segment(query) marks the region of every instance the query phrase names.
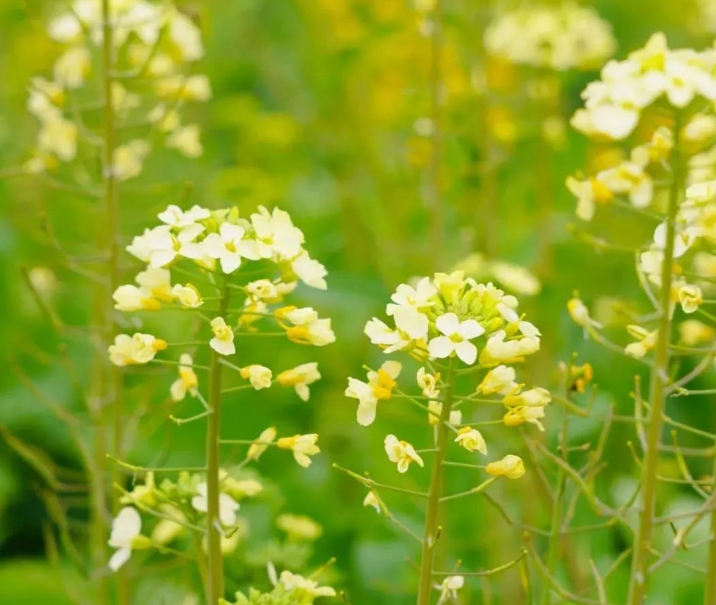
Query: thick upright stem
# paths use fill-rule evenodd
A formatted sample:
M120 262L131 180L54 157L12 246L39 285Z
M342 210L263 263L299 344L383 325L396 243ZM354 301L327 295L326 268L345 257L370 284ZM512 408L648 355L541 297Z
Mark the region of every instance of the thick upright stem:
M642 476L642 504L634 548L628 601L628 605L643 605L646 596L647 578L658 482L657 475L657 468L659 460L659 445L661 440L666 399L665 388L668 381L669 355L669 346L672 326L671 313L672 268L674 255L675 221L685 185L685 172L679 148L680 122L678 114L675 119L671 163L673 180L670 190L666 224L667 229L663 263L661 269L660 318L654 363L650 379L650 402L651 412L648 423L645 455Z
M716 605L716 506L711 513L710 536L710 540L708 552L708 557L704 605ZM713 476L716 477L716 458L715 456L713 470Z
M440 504L443 488L444 463L448 441L448 423L453 402L456 360L451 357L447 373L439 425L437 429L436 448L428 494L425 528L421 558L417 605L429 605L433 582L433 566L436 546L440 531L439 522Z
M101 77L105 108L103 123L103 135L104 141L101 176L104 187L104 212L97 230L97 248L105 254L107 261L103 271L107 282L96 287L93 321L97 350L106 350L115 335L114 311L112 299L112 293L119 284L119 250L118 246L119 216L116 182L109 169L116 144L116 118L112 104L113 32L110 14L110 0L102 0L103 38L101 53ZM99 569L105 566L108 560L107 533L109 522L107 511L108 502L110 498L106 455L109 450L117 457L121 457L121 391L122 377L118 368L108 363L105 358L99 358L92 375L91 396L91 411L94 423L94 455L93 468L88 470L92 487L92 512L90 520L90 543L93 568ZM98 603L106 603L108 598L108 578L103 574L98 574ZM126 581L118 577L117 594L120 604L127 603L129 598ZM111 427L112 438L107 439ZM120 504L115 500L115 508ZM118 474L114 479L121 479Z
M206 448L207 484L207 536L208 542L207 557L208 567L206 591L208 605L216 605L219 599L224 597L224 587L223 558L221 550L221 529L219 511L220 481L220 431L221 409L222 365L220 361L220 355L212 349L210 364L209 404L211 411L207 420ZM225 287L220 306L220 316L224 316L229 305L229 289Z
M436 0L431 17L431 45L430 82L430 95L432 130L431 136L432 150L428 171L428 204L430 213L431 235L431 248L429 252L432 265L437 268L441 263L441 252L443 248L443 242L444 224L441 175L442 134L442 112L441 108L443 92L441 74L443 36L442 27L442 0Z

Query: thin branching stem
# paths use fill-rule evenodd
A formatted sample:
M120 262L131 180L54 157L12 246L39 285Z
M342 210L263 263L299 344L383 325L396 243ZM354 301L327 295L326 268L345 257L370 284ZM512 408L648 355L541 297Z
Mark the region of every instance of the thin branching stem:
M661 268L660 317L655 355L650 381L650 414L647 424L640 517L635 539L628 599L628 605L643 605L646 595L647 581L657 490L657 471L659 460L659 450L665 413L666 391L669 379L668 373L670 360L669 348L671 337L671 287L673 280L672 267L674 255L675 223L680 201L684 190L685 172L680 150L680 118L677 112L674 120L673 135L674 139L670 162L673 173L673 180L670 190L666 224L667 228L665 249Z

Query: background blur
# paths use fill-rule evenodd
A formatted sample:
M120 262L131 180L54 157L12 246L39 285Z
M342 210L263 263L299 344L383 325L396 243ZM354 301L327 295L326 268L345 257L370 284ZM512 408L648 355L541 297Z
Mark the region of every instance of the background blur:
M546 74L485 58L480 39L492 8L509 3L445 0L445 42L442 70L447 95L442 117L443 234L434 234L429 207L430 143L423 130L430 111L429 39L421 35L419 14L409 0L198 0L184 5L200 21L208 51L200 69L210 76L215 98L193 111L204 128L205 156L194 162L162 150L151 156L143 175L121 186L122 224L127 241L169 203L185 203L186 183L193 184L188 202L215 208L236 204L246 214L260 205L285 207L306 235L307 249L329 269L329 291L298 295L333 320L338 343L311 351L323 375L306 404L279 387L229 401L225 407L224 437L252 438L271 424L284 434L319 432L323 453L306 472L279 452L268 452L259 465L260 472L282 487L283 501L272 499L271 506L314 518L325 527L311 560L317 566L336 555L335 585L346 588L353 605L411 603L415 572L405 560L417 554L407 539L361 503L366 490L331 466L332 461L389 483L398 478L381 445L386 432L425 444L425 418L395 402L381 407L377 423L366 429L355 424L355 403L343 396L347 375L361 376L363 364L378 365L381 360L361 332L367 319L382 312L393 287L412 276L451 268L474 252L526 266L543 281L539 295L521 297L522 307L545 334L545 348L530 370L536 385L557 388L557 363L575 352L594 365L600 407L613 400L620 411L630 414L633 377L640 367L587 342L568 318L565 303L575 289L599 314L610 314L610 298L637 296L631 254L594 250L572 231L574 201L563 185L565 176L588 165L598 166L613 149L588 150L584 138L553 119L551 137L540 136L545 118L568 119L594 72L557 74L562 92L547 116L525 91ZM77 254L92 250L96 213L91 203L36 177L0 179L0 358L0 426L25 443L41 447L53 464L69 469L80 467L66 430L33 395L14 367L75 414L82 415L63 367L56 359L54 337L20 276L20 268L45 268L49 298L67 325L88 326L91 302L86 281L70 272L41 229L46 212L60 241ZM43 477L0 439L0 605L70 604L59 577L66 571L45 561ZM27 80L48 71L58 51L43 29L52 0L0 0L0 174L25 161L38 126L25 110ZM711 45L714 35L694 2L604 1L591 3L613 26L620 57L643 44L653 31L664 30L672 47ZM145 415L128 460L136 464L197 465L203 457L203 425L173 426L162 403L174 373L151 371L151 382L136 380L137 398L151 396L158 402ZM505 524L486 500L462 501L449 509L446 537L463 558L464 569L488 568L515 558L521 546L520 530ZM612 435L599 489L618 503L628 491L635 466L625 443L634 436L621 428ZM493 493L513 516L546 528L550 511L527 478L522 482L500 482ZM604 568L623 551L624 538L614 530L574 538L575 575L589 578L588 558ZM655 603L692 603L701 598L700 577L684 566L667 566L655 577ZM517 568L483 582L471 582L472 602L521 603ZM641 243L650 233L632 217L613 212L589 228L612 242ZM306 360L305 351L263 343L249 355L252 362L285 368ZM152 605L182 603L171 575L135 579L152 585ZM693 398L673 415L713 427L716 415L709 402ZM660 493L662 510L676 511L691 504L688 491L677 486ZM522 454L532 478L537 471L516 431L514 443L495 443L492 452ZM421 512L408 501L387 499L408 526L420 526ZM573 444L594 440L600 427L598 421L573 422ZM67 345L81 367L89 367L91 351L80 332ZM553 447L559 423L557 412L546 420L545 442ZM616 572L611 590L623 595L627 565ZM229 566L230 587L253 580ZM426 481L425 473L411 472L405 483ZM83 508L76 506L74 523L82 524ZM138 266L126 255L128 277ZM162 333L180 332L181 326L165 325ZM596 522L581 508L576 519ZM700 564L698 548L685 559Z

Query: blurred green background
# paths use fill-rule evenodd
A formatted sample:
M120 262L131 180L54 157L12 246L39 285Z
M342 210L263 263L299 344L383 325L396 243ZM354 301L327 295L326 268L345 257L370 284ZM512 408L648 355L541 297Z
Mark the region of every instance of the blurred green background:
M405 560L419 555L412 544L372 510L361 507L365 489L330 466L335 462L388 483L419 484L427 480L426 470L400 479L383 452L382 440L389 431L418 443L428 443L424 417L396 402L381 406L376 424L366 429L355 424L355 403L343 396L347 375L362 376L362 364L377 366L382 358L361 333L366 320L382 313L393 287L412 276L450 268L475 252L525 265L543 280L540 294L523 298L522 307L545 334L545 348L527 375L538 385L557 389L557 363L575 352L594 366L601 410L612 400L619 411L630 414L634 373L641 369L584 340L564 308L576 288L588 303L638 296L630 253L597 252L571 233L574 201L563 185L565 176L601 160L581 136L567 129L565 141L550 147L538 135L541 111L524 94L526 83L545 74L485 61L479 42L491 8L510 3L445 0L446 44L442 69L446 90L442 163L444 233L437 241L431 234L431 214L425 202L430 148L413 124L430 113L429 40L419 34L417 11L408 0L205 0L182 5L200 21L208 51L200 68L210 76L214 97L207 105L190 109L204 129L205 155L194 162L162 149L151 156L141 177L121 185L121 221L126 241L151 223L168 202L197 203L214 209L236 204L246 214L260 205L285 207L306 236L308 250L330 270L328 292L300 292L297 300L332 318L338 341L330 347L311 350L262 344L241 360L282 369L316 358L323 376L306 404L282 388L231 398L225 406L224 437L252 438L271 424L284 434L318 432L323 453L307 471L279 452L268 452L257 467L284 495L271 506L312 517L325 527L311 560L315 567L335 555L335 585L345 589L353 605L411 603L416 573ZM41 230L46 213L59 239L75 254L92 254L98 208L36 176L0 179L0 347L4 359L0 376L0 425L25 443L40 447L56 465L73 470L81 467L67 431L25 385L15 367L82 421L83 412L56 352L58 343L20 276L21 268L48 267L56 278L51 303L67 325L88 326L92 298L87 281L71 272ZM39 492L46 486L36 470L0 439L0 605L58 605L72 602L63 588L69 567L46 563L43 527L49 517ZM0 173L26 160L38 126L25 110L27 84L31 76L48 73L58 52L42 27L55 2L0 0ZM174 373L153 370L130 374L126 405L150 396L157 402L143 417L128 458L135 464L198 465L203 457L203 428L200 423L177 427L166 421L165 395ZM653 31L665 30L672 46L706 46L713 42L692 2L603 1L592 4L613 25L620 56L642 45ZM521 530L507 525L485 499L449 506L446 539L467 570L493 567L516 557L521 547ZM492 493L514 517L545 529L550 507L536 496L537 470L517 435L509 441L501 428L494 438L486 431L492 454L518 453L527 459L528 479L495 487ZM625 442L634 436L622 427L613 433L598 486L606 501L622 503L637 473ZM575 576L589 579L589 558L604 570L628 545L620 529L574 536ZM701 598L700 576L685 567L668 566L654 579L654 603L692 603ZM517 568L483 582L470 582L471 603L526 603ZM588 227L600 237L637 246L649 237L648 227L615 210ZM139 594L153 594L151 604L183 602L172 574L146 578L139 568L132 574ZM595 73L561 73L560 115L566 119L580 103L579 92ZM673 415L713 427L716 414L708 402L689 398ZM86 376L94 354L81 330L67 340L70 355ZM414 502L388 497L388 503L409 527L419 528L423 514ZM686 488L670 487L661 493L661 511L684 509L694 500ZM575 445L596 440L601 422L574 421L570 438ZM547 415L545 442L553 448L560 423L557 408ZM182 325L148 318L150 328L169 337L181 334ZM621 566L608 589L616 600L624 591L628 566ZM462 473L451 480L451 490L469 487L475 479ZM238 588L247 578L228 564L229 587ZM73 523L81 526L86 513L81 502L73 508ZM577 522L597 522L585 506L578 506ZM702 566L704 550L695 549L684 560ZM134 259L125 255L127 279L139 269ZM615 339L625 342L623 330L615 330Z

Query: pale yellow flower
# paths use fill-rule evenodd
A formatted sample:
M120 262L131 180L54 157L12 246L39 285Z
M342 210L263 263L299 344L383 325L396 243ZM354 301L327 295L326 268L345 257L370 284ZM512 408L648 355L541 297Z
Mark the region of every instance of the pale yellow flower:
M433 375L427 372L424 367L418 368L417 377L417 384L422 390L423 395L432 399L436 399L439 395L440 391L436 388L440 378L440 374Z
M76 47L68 50L57 59L54 68L54 78L55 82L64 88L71 89L76 89L82 86L85 80L91 71L91 55L88 49L83 47Z
M262 453L269 447L267 444L273 443L276 438L277 433L275 427L270 427L261 432L258 439L253 442L248 449L246 457L250 460L258 460Z
M215 337L210 340L210 347L222 355L233 355L236 351L234 343L234 335L233 331L226 323L224 319L220 317L215 317L210 324Z
M503 365L498 365L487 373L485 377L477 388L478 392L484 395L488 395L497 393L505 395L510 393L519 387L515 381L516 372L513 368Z
M71 121L59 116L56 116L43 122L42 127L38 135L37 145L40 153L53 155L65 162L71 161L75 158L77 153L78 131L77 126Z
M390 461L397 464L398 473L406 473L410 465L413 461L421 467L425 466L423 460L416 452L414 448L410 443L400 440L394 435L390 434L385 437L384 444L386 452Z
M701 290L698 286L692 285L685 285L678 289L678 299L684 313L690 314L696 312L703 302L703 298Z
M157 310L161 308L161 303L157 300L147 296L144 290L132 285L122 285L117 288L113 294L113 298L115 302L115 309L126 312L145 310Z
M629 356L636 358L642 358L657 345L658 331L654 331L650 332L638 325L628 325L627 330L631 336L640 340L626 346L624 352Z
M116 336L113 345L110 345L108 349L110 360L114 365L122 366L147 363L152 360L158 351L164 350L167 346L166 341L159 339L149 334L136 333L132 336L121 334Z
M177 284L172 287L172 293L182 306L189 308L197 308L203 305L204 302L199 291L191 284L187 283L185 286Z
M479 431L470 427L464 427L459 430L455 442L465 449L471 452L476 450L485 455L487 454L487 444Z
M276 520L276 524L278 528L286 533L290 539L300 541L315 541L322 535L323 531L322 526L306 516L302 516L289 514L282 514Z
M267 367L255 364L253 364L248 366L241 368L240 373L241 377L250 381L251 385L256 390L268 388L272 385L272 371Z
M136 177L141 173L143 167L143 163L149 151L149 146L147 142L142 140L133 140L126 144L116 148L113 153L111 170L113 175L117 180L121 181Z
M357 413L357 420L360 425L367 426L373 422L376 416L377 401L390 399L397 384L395 380L401 372L402 366L398 361L386 361L378 371L368 371L368 383L349 377L345 396L358 399L359 403Z
M277 442L277 446L282 449L292 449L295 460L302 467L307 468L312 462L310 456L320 453L320 448L315 444L318 438L318 434L308 434L302 435L298 434L291 437L279 438Z
M331 597L336 596L336 591L330 587L320 587L317 582L296 574L287 571L283 571L280 576L279 582L290 594L294 592L301 596L301 600L295 601L297 603L313 603L314 599L318 597Z
M545 416L545 411L543 406L519 406L509 409L503 417L504 424L507 426L518 426L525 423L531 423L536 425L540 431L544 431L544 427L539 420Z
M321 374L318 371L316 362L310 362L282 372L276 378L277 382L283 386L293 386L299 397L304 401L308 401L310 394L309 386L321 378Z
M201 142L201 131L198 125L194 124L179 127L168 136L165 143L168 148L175 149L187 157L192 158L199 158L203 153L203 146Z
M363 506L370 506L374 508L377 513L381 514L381 507L379 499L373 491L369 491L363 501Z
M486 472L494 477L505 476L511 479L518 479L524 475L525 471L524 463L520 457L513 455L507 455L501 459L501 460L489 463L486 467Z
M716 330L697 320L690 319L679 324L678 328L682 343L688 346L695 346L716 340Z
M184 399L187 393L196 396L198 388L198 378L192 367L193 361L191 355L185 353L180 356L180 364L178 369L179 379L173 382L170 388L171 397L175 401L180 401Z
M428 419L429 425L438 425L440 422L440 418L442 411L442 402L435 400L430 400L428 403ZM462 421L462 412L456 409L452 409L449 416L448 423L454 426L460 425Z

